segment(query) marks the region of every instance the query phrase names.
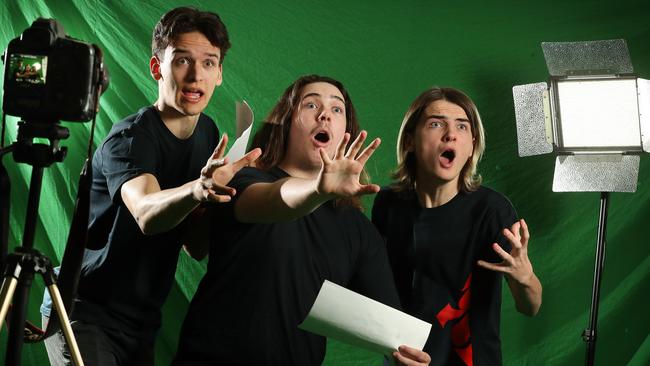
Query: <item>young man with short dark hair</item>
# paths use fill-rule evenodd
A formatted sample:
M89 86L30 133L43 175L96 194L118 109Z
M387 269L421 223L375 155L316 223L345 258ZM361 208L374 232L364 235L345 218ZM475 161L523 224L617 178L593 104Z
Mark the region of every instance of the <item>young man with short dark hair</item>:
M172 286L179 252L185 242L183 221L203 202L228 202L235 191L225 185L239 168L252 162L260 152L255 151L233 164L224 164L222 157L228 139L224 135L216 148L219 132L213 120L202 113L209 103L214 89L222 83L222 61L230 45L226 28L217 14L186 7L175 8L161 17L153 32L150 73L158 83L158 100L116 124L94 154L88 246L97 250L86 249L75 307L70 317L85 365L153 365L155 338L161 323L161 308ZM53 365L70 364L70 356L60 331L45 342ZM203 256L191 251L198 248L185 245L191 256ZM49 308L45 303L42 310L44 316L49 316Z

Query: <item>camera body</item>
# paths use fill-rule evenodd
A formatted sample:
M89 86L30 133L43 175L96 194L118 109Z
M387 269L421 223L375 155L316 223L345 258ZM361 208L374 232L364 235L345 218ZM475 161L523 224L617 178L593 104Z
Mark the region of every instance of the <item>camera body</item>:
M63 120L77 122L84 122L93 118L97 110L98 97L108 84L108 75L103 63L101 50L96 45L80 41L67 36L63 28L56 20L39 18L17 38L10 42L5 53L5 60L3 108L5 113L20 117L26 120L53 121Z

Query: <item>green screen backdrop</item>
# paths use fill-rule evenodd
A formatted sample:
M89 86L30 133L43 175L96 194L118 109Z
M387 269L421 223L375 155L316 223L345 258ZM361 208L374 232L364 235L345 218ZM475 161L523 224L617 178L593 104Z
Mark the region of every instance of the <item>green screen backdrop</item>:
M532 319L517 313L506 289L502 311L503 356L505 365L577 365L583 363L585 348L580 336L587 326L594 264L599 198L597 193L551 193L554 159L552 155L518 158L511 86L547 80L548 75L540 46L541 41L574 41L625 38L638 76L650 79L650 4L647 0L489 1L331 1L145 0L141 1L51 0L3 0L0 4L0 45L3 49L38 17L53 17L62 23L70 36L98 44L103 50L111 78L109 90L102 96L94 145L103 140L113 123L156 100L157 88L148 71L151 31L161 15L175 6L190 5L219 13L227 25L233 45L224 62L224 84L216 91L207 113L216 120L221 130L234 135L235 100L246 99L261 122L284 89L298 76L309 73L324 74L343 81L350 92L364 128L384 141L367 166L373 181L382 185L389 182L389 172L395 165L395 143L401 119L409 103L423 90L433 85L459 87L471 96L480 109L487 133L487 149L479 168L485 184L507 195L530 226L531 236L529 255L545 290L540 314ZM650 156L642 156L637 193L611 195L607 239L607 251L601 297L596 360L598 365L650 365L650 256ZM58 263L64 250L77 189L77 180L84 158L91 123L65 123L72 135L62 143L70 149L66 160L45 170L35 246ZM207 265L180 254L175 284L164 308L164 325L157 340L157 364L168 365L175 351L180 326L190 300ZM11 176L10 247L21 243L31 168L6 156L3 161ZM382 365L380 356L330 341L325 365ZM43 344L28 344L23 350L23 365L48 364ZM35 281L30 295L29 318L40 324L39 308L43 289L42 281ZM8 130L5 144L16 140L16 117L7 117ZM0 332L0 362L4 363L6 328ZM611 116L611 129L617 129L616 115ZM369 210L373 197L365 198Z

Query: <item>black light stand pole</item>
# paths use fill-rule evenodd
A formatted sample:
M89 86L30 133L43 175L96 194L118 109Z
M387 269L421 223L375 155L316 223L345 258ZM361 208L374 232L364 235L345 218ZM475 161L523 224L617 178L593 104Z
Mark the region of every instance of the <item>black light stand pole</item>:
M595 359L595 349L597 337L597 323L601 282L605 256L606 230L609 192L601 192L600 203L598 227L598 231L593 283L592 288L592 294L590 312L589 326L583 333L583 339L587 344L585 363L588 366L593 366Z

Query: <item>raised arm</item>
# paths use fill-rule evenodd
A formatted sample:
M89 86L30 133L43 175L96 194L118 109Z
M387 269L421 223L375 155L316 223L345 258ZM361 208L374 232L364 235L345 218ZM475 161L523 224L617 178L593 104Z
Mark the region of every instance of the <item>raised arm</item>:
M507 282L514 300L516 308L519 312L529 316L535 316L541 307L542 299L542 285L534 272L530 261L527 254L528 243L530 238L528 227L523 219L516 222L509 228L504 228L503 233L506 238L512 245L512 249L510 253L505 252L497 243L493 243L493 248L498 255L503 259L501 263L491 263L479 260L478 265L487 269L503 273L506 277Z
M183 247L186 253L196 260L200 260L206 257L209 253L210 239L209 235L211 228L215 223L214 218L210 213L207 204L203 204L192 211L186 220L183 241ZM221 187L225 187L235 174L242 168L246 166L250 166L261 154L261 150L258 148L252 150L243 157L234 163L224 163L225 159L214 155L202 171L202 178L209 182L206 184L213 184ZM212 175L212 182L206 177ZM211 198L209 202L215 202Z
M335 155L331 160L323 148L319 150L323 166L315 179L309 179L294 177L288 177L272 183L255 183L248 187L237 200L234 207L236 218L242 222L275 222L291 220L308 214L313 211L326 201L341 197L352 197L379 191L379 186L372 184L362 184L360 180L364 166L381 142L378 138L372 141L364 150L360 152L367 135L366 131L362 131L346 152L345 148L351 136L347 132L337 148Z
M224 134L213 154L206 164L198 178L179 187L162 190L155 176L147 173L138 176L124 183L121 188L120 193L123 201L144 234L149 235L160 233L171 229L178 225L184 218L202 202L228 202L236 192L226 184L232 177L237 170L255 160L260 153L259 149L254 150L234 164L229 164L222 158L228 140L227 135Z

